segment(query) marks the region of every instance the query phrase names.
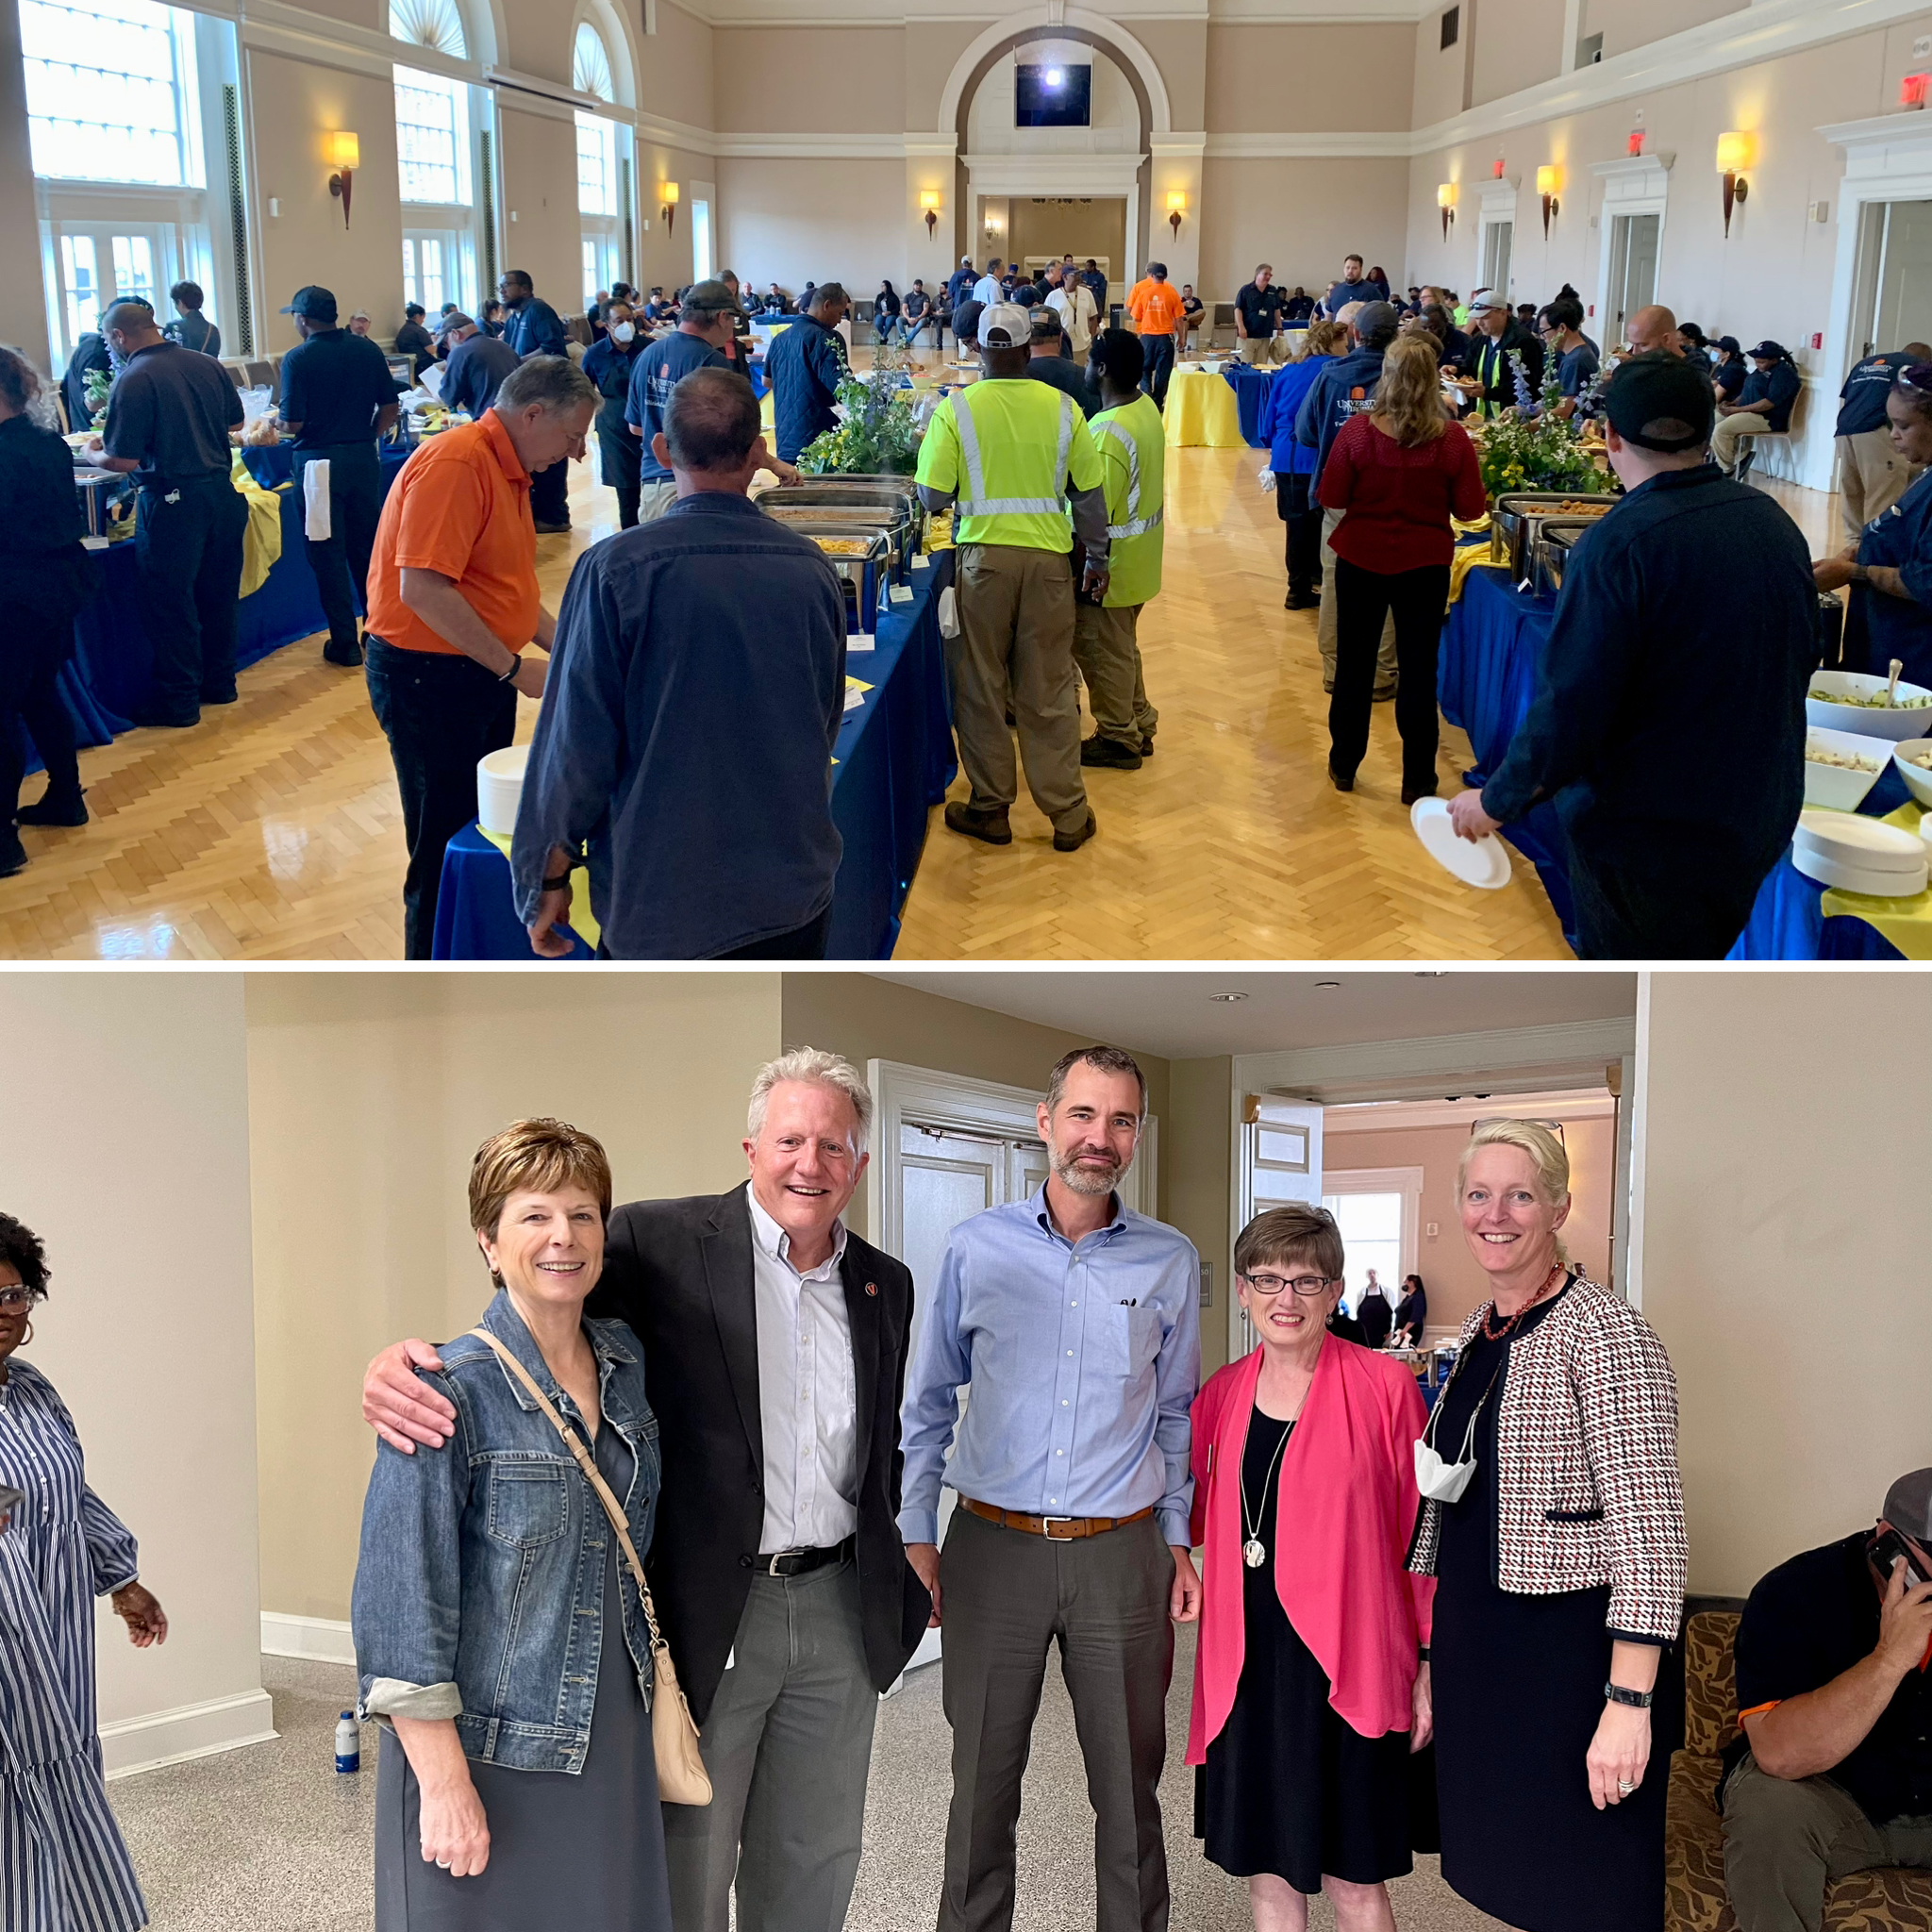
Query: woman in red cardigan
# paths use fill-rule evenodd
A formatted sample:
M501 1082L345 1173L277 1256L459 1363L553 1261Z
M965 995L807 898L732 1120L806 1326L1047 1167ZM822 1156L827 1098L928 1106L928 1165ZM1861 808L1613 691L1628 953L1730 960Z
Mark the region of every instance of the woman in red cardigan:
M1404 1569L1419 1503L1412 1456L1425 1415L1413 1375L1399 1364L1326 1331L1342 1286L1343 1246L1333 1218L1319 1207L1292 1205L1259 1213L1239 1236L1234 1257L1241 1302L1261 1338L1259 1348L1210 1377L1192 1407L1193 1541L1205 1549L1204 1592L1186 1761L1194 1765L1207 1857L1248 1882L1257 1932L1305 1932L1308 1894L1327 1892L1339 1932L1392 1932L1386 1880L1411 1871L1407 1760L1431 1736L1428 1645L1433 1583Z
M1398 672L1395 714L1403 753L1402 800L1406 806L1437 792L1437 656L1449 589L1455 519L1473 522L1488 505L1474 446L1460 425L1447 421L1434 337L1409 333L1390 343L1369 413L1356 415L1337 436L1321 473L1319 493L1323 508L1345 512L1333 536L1338 631L1336 672L1329 713L1331 782L1341 791L1351 791L1368 742L1376 656L1385 621L1393 614Z

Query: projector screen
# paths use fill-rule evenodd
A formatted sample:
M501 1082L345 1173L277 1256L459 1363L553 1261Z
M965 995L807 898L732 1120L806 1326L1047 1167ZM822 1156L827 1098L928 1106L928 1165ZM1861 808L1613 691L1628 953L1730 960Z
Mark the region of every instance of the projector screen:
M1085 127L1091 124L1091 66L1050 63L1016 65L1016 125L1022 127Z

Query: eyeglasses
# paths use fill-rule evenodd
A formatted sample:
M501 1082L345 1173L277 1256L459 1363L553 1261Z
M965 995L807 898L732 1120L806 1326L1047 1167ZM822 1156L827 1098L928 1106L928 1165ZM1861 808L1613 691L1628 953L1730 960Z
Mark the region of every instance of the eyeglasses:
M1290 1278L1268 1274L1245 1275L1241 1277L1255 1292L1267 1296L1276 1295L1286 1288L1302 1297L1313 1297L1323 1293L1335 1278L1317 1275L1301 1275Z
M35 1298L32 1291L23 1286L0 1287L0 1313L13 1313L30 1306Z

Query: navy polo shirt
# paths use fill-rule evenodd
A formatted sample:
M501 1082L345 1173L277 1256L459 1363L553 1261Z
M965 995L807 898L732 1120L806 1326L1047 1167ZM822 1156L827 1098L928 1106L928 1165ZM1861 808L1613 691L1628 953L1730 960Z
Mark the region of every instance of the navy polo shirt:
M227 371L217 360L165 340L140 350L127 360L110 392L104 437L106 455L137 460L137 479L145 487L227 477L232 461L227 431L243 422L242 402Z
M375 341L337 328L313 334L284 356L281 367L281 413L284 420L301 425L294 446L301 451L374 441L376 411L396 402L395 386L383 353Z
M500 338L479 334L465 339L450 351L441 393L442 401L453 408L462 408L476 420L491 407L503 379L518 366L520 358L508 343Z
M736 368L730 360L706 341L680 330L648 345L631 367L625 422L638 428L641 438L641 480L647 482L669 481L673 472L659 464L653 452L653 437L663 428L663 410L675 385L694 370L707 367Z
M1853 367L1840 391L1841 407L1835 427L1835 435L1842 438L1888 427L1886 403L1899 370L1907 366L1907 358L1899 352L1885 352L1867 357Z
M1788 361L1779 361L1768 373L1754 369L1745 380L1738 401L1744 406L1768 399L1772 406L1767 420L1772 432L1788 431L1792 408L1801 391L1801 379L1795 366Z

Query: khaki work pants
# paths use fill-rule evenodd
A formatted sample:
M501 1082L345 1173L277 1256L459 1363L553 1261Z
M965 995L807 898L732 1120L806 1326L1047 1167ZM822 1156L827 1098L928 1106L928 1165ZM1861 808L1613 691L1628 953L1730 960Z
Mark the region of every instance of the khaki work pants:
M1138 750L1158 728L1158 715L1147 699L1137 635L1138 617L1143 606L1107 608L1077 600L1074 646L1075 664L1087 687L1089 706L1098 735Z
M1842 523L1849 541L1857 543L1865 525L1884 513L1902 495L1917 473L1892 446L1889 431L1883 428L1837 438L1838 477Z
M641 486L638 517L639 525L649 524L663 515L676 500L676 486L674 479L645 482Z
M1755 413L1736 413L1718 418L1713 430L1711 445L1713 457L1726 475L1734 475L1741 458L1740 439L1785 432L1772 431L1768 417Z
M1080 728L1074 655L1075 600L1069 555L1009 545L972 544L959 547L956 587L960 634L945 641L960 762L972 788L971 805L979 811L1009 808L1018 794L1013 740L1006 722L1008 691L1019 736L1019 758L1033 802L1059 832L1078 832L1087 822L1088 803L1079 762Z
M1322 662L1324 691L1333 694L1338 653L1339 626L1336 584L1338 557L1331 546L1331 538L1341 522L1344 511L1323 508L1320 557L1324 575L1318 612L1318 641ZM1398 681L1394 625L1392 611L1384 624L1379 641L1373 695L1376 702L1392 698Z

